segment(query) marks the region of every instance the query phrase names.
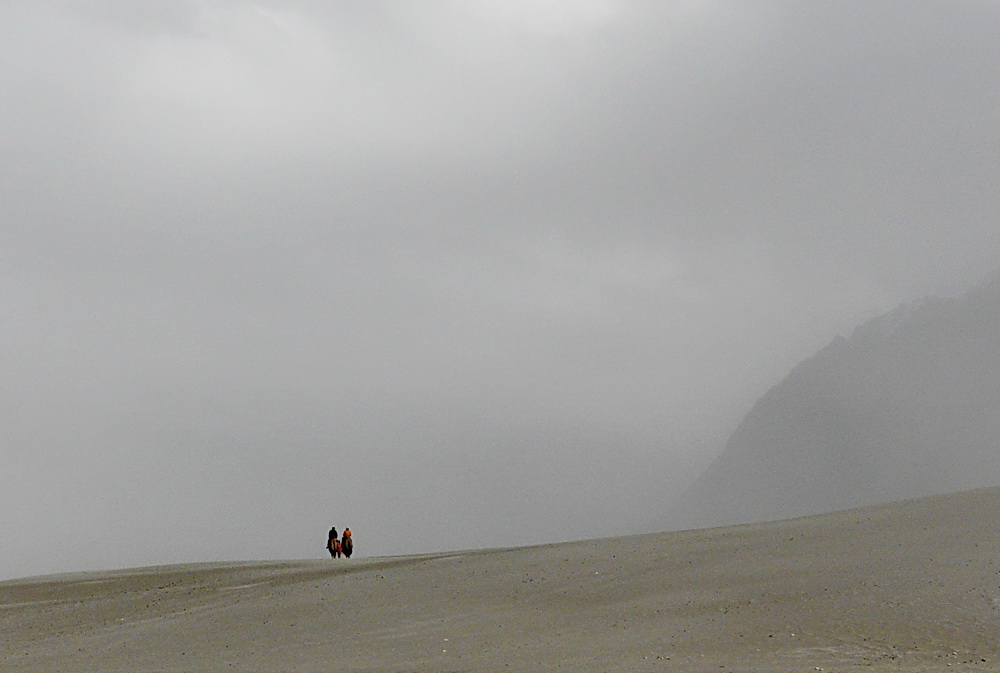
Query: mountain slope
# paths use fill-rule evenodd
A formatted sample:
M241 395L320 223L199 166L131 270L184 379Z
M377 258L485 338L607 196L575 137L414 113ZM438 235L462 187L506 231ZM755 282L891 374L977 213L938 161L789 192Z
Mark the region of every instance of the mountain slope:
M758 402L730 438L724 451L683 498L679 510L685 526L708 525L777 519L1000 483L1000 277L960 298L931 298L904 305L859 327L848 339L840 338L798 366Z

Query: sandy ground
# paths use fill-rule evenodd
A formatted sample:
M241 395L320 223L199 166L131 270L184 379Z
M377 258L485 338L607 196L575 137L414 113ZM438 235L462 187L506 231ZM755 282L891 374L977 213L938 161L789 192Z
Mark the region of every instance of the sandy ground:
M646 671L723 672L1000 670L1000 488L769 524L662 534L504 550L488 550L410 557L172 566L25 579L0 583L0 671L342 671Z

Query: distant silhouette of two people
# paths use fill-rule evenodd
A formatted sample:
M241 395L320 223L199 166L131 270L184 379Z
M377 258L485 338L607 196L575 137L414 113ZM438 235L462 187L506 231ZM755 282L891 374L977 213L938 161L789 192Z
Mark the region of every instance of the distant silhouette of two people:
M328 533L327 549L331 555L331 558L340 558L342 555L347 558L350 558L353 552L353 545L352 534L349 527L345 529L342 536L338 537L337 529L333 526Z

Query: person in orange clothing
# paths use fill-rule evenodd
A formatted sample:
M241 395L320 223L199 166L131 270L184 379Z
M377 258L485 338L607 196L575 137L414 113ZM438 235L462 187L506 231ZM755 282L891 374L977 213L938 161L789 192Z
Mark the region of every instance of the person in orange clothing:
M352 534L349 527L344 530L341 540L341 551L345 557L350 558L353 552L353 543Z

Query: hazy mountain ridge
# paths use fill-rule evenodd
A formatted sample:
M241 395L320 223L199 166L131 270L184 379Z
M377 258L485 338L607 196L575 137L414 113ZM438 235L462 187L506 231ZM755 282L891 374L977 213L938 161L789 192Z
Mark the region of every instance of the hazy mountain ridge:
M680 515L684 525L710 525L782 518L1000 483L1000 294L999 276L958 298L927 298L903 305L858 327L849 338L839 337L815 355L796 366L788 376L760 399L728 441L725 450L681 500Z

